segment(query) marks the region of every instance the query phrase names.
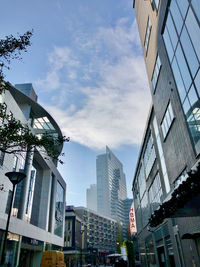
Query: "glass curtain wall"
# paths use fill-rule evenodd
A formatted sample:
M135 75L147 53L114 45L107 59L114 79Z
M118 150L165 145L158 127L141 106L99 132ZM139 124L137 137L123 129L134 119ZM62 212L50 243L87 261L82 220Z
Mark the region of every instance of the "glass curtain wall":
M183 1L172 0L170 6L166 23L163 36L166 48L176 83L184 112L186 117L187 123L194 145L197 154L200 154L200 0L181 0Z

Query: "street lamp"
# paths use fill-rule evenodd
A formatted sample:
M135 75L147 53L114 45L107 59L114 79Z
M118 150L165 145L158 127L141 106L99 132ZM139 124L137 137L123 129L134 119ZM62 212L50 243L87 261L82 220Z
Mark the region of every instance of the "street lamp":
M81 237L81 249L80 262L80 267L82 267L82 252L84 244L83 243L83 234L85 230L84 228L84 224L82 222L81 224L81 231L80 229Z
M5 260L5 251L7 238L9 225L11 213L13 201L14 194L16 185L23 180L26 176L26 174L21 172L8 172L4 175L8 177L13 186L13 188L11 198L8 214L6 228L4 238L3 247L1 257L1 264L4 264Z

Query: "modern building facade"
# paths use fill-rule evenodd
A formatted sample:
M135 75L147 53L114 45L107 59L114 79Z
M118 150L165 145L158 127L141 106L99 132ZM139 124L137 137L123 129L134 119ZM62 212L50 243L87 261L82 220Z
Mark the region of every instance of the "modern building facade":
M98 258L98 260L104 263L105 257L106 255L111 253L115 253L116 247L117 238L118 230L118 222L115 220L105 216L101 215L98 213L83 207L76 207L75 209L75 213L80 217L83 222L84 226L86 226L87 249L88 252L96 251Z
M4 189L0 191L0 244L2 244L7 218L8 209L12 189L12 185L5 175L6 172L13 171L18 171L25 172L26 176L25 180L19 183L16 189L13 205L10 223L6 253L6 261L9 266L39 266L43 250L47 249L63 247L64 241L64 212L66 192L66 184L57 169L57 163L54 159L48 158L42 149L36 149L32 152L23 152L19 154L11 155L1 153L0 184L2 184ZM12 114L15 118L28 125L33 134L42 134L46 132L56 136L62 136L60 129L55 121L46 110L37 103L37 97L31 84L20 84L22 85L10 86L1 97L1 103L4 103L8 114ZM57 148L61 153L62 147Z
M91 186L90 184L90 188L88 188L86 192L86 196L87 208L89 209L97 212L97 186L96 184L92 184Z
M124 217L123 210L123 201L127 198L126 181L125 175L123 171L123 166L121 162L117 158L107 146L106 148L106 153L101 155L97 156L96 163L97 187L97 209L98 213L112 218L122 219L122 221Z
M152 97L152 105L148 118L133 182L133 194L137 225L140 256L143 266L200 266L199 249L200 240L199 193L197 183L200 175L197 166L199 162L199 120L200 96L199 92L200 84L200 52L199 48L200 36L200 2L195 0L172 1L157 0L145 1L135 0L133 4L136 16Z

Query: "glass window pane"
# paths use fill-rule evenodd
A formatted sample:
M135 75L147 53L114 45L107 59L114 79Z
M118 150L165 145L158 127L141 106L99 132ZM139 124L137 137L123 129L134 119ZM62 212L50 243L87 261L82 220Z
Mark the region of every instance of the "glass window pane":
M161 66L161 62L158 54L157 56L154 69L153 74L152 82L153 90L154 91L156 87L157 82L159 73Z
M186 14L188 7L189 3L188 5L188 0L180 0L182 1L178 0L177 3L178 7L179 6L181 13L183 17L184 18ZM196 0L198 1L200 0Z
M170 6L170 10L172 14L173 19L175 23L176 28L178 33L180 34L183 22L183 20L177 5L175 1L172 1Z
M174 118L174 113L170 102L169 107L169 111L171 119L172 122Z
M195 53L191 42L188 35L186 28L184 26L181 36L181 41L184 51L189 67L193 76L194 77L196 73L199 66L199 64Z
M193 85L192 85L190 90L188 94L188 96L191 106L193 106L198 100L198 98L195 90Z
M198 0L192 0L192 5L199 20L200 22L200 1Z
M161 63L159 55L157 55L157 61L158 69L160 69L161 65Z
M191 84L191 77L185 60L182 50L180 46L180 43L177 48L176 55L177 61L181 74L181 75L183 79L184 85L185 83L186 90L188 90Z
M158 10L159 4L159 0L154 0L154 1L156 7L157 12Z
M188 99L189 98L186 98L183 104L183 108L186 115L188 111L190 109L190 105Z
M199 70L196 76L195 81L195 85L199 96L200 98L200 70Z
M169 36L168 31L166 26L163 36L166 48L170 62L172 61L173 56L174 52L172 46Z
M181 101L182 103L186 95L185 87L184 86L181 75L180 74L180 73L175 57L172 64L172 68L173 70L174 76L176 83L179 93L180 99L181 97Z
M145 49L147 52L149 41L151 30L151 23L149 19L148 19L146 32L145 41L145 45L144 43Z
M171 122L168 110L167 109L165 116L167 123L167 125L168 129L169 129Z
M177 34L175 29L174 24L171 17L170 13L168 14L167 23L167 28L170 29L169 34L169 35L171 39L172 45L174 49L175 50L178 40Z
M186 25L190 36L193 44L196 51L196 53L200 61L200 30L200 29L197 22L191 9L192 8L190 8L187 15L186 20Z
M163 134L164 139L166 135L165 125L164 124L164 120L161 126Z

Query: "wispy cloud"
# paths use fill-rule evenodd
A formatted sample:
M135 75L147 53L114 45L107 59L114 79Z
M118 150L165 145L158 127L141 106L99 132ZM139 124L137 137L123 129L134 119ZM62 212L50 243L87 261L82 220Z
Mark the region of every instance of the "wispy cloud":
M94 149L101 149L108 145L114 149L124 144L136 144L140 143L149 107L150 97L144 64L143 57L140 50L140 43L135 22L130 25L126 19L122 19L112 28L105 28L101 27L95 35L86 38L76 39L73 47L56 47L48 57L50 68L45 78L37 81L37 85L44 89L46 88L51 89L51 105L46 106L60 126L64 134L71 137L71 140Z

